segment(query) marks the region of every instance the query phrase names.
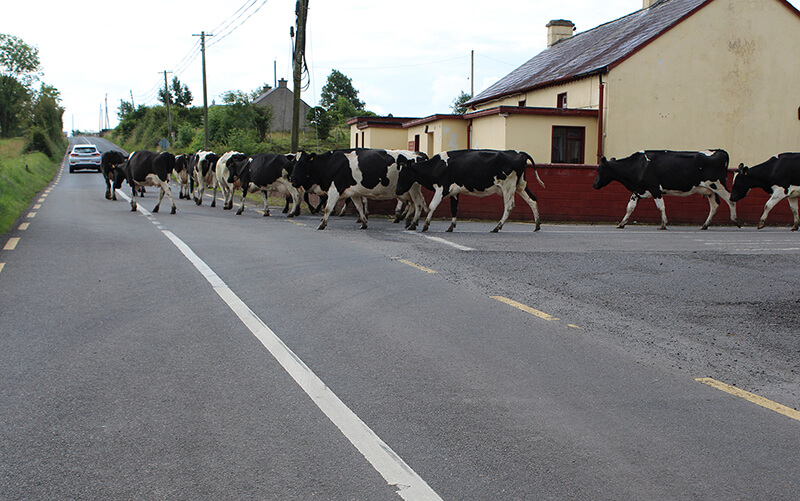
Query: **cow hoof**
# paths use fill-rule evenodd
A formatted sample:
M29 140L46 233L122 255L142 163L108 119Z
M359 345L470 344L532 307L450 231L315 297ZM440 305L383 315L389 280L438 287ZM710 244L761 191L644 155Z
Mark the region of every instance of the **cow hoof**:
M317 230L324 230L326 228L326 224L322 223L317 227Z
M625 225L623 224L618 224L617 227L619 229L624 229L625 227Z
M360 229L363 229L361 230L367 229L367 225L366 223L362 223L360 227Z
M422 233L426 232L429 228L429 225L427 224L425 224L421 230Z
M658 230L667 230L667 227L663 225L659 227Z
M446 230L446 232L451 233L452 233L454 228L455 227L451 226Z
M764 228L765 227L765 223L763 222L759 222L758 226L757 227L758 230L760 230Z
M262 216L263 217L268 217L270 216L270 212L269 211L265 211Z
M799 226L793 226L791 229L791 231L798 231L798 228L800 228Z
M703 230L708 230L708 226L707 225L703 225L701 228L701 232Z
M535 227L534 232L539 231L540 231L541 228L539 223L536 223Z
M237 214L237 216L242 214L243 212L242 210L238 210L235 214L236 216Z
M177 210L175 206L173 206L170 213L172 214L176 214Z
M138 211L137 210L137 207L132 207L131 211L134 212Z
M157 206L150 212L154 213L158 213L159 209L159 206Z
M212 201L211 205L209 206L213 208L217 206L216 205L215 201Z

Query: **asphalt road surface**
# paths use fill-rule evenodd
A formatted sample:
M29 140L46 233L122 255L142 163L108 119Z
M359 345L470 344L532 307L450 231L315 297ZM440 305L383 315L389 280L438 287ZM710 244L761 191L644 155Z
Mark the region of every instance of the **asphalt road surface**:
M178 214L151 213L158 193L151 188L134 213L125 199L106 201L100 174L62 172L0 244L0 499L21 499L532 500L543 499L796 499L800 484L800 396L798 322L800 318L799 235L785 228L673 227L661 232L654 226L587 226L547 224L536 234L530 224L510 223L498 234L488 233L496 222L460 221L454 234L443 233L449 223L436 220L424 235L374 216L365 231L350 217L332 218L327 230L317 231L318 216L287 218L277 210L267 219L251 204L242 215L178 199Z

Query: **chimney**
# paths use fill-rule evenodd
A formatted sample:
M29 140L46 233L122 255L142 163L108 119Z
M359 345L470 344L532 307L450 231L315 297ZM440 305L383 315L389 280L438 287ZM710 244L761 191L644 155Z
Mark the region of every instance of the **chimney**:
M287 88L287 84L288 82L286 79L282 78L278 81L279 88Z
M643 9L649 8L652 5L658 2L660 0L643 0Z
M546 26L548 29L548 33L547 46L549 47L563 39L571 37L575 28L574 23L568 20L551 20Z

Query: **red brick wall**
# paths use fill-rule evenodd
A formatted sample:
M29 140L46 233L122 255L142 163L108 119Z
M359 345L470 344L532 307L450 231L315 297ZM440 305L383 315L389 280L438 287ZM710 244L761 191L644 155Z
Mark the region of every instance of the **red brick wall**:
M540 165L536 169L547 188L542 188L537 182L530 167L527 174L528 186L537 198L542 222L597 222L618 223L624 215L631 194L619 182L614 182L600 190L594 190L592 186L595 176L596 166ZM664 201L669 222L702 225L708 214L709 208L708 201L699 194L687 197L665 196ZM458 217L494 220L499 220L503 212L502 198L497 195L481 198L462 195L460 199ZM740 221L748 225L757 225L768 195L761 190L751 190L747 197L736 205ZM642 199L638 204L629 222L660 224L660 215L652 199ZM792 225L793 218L787 202L783 200L771 211L767 221L769 225ZM529 206L517 195L510 220L532 221L532 217ZM395 203L386 201L369 201L370 214L393 213ZM715 225L731 225L729 207L722 201L713 221ZM439 218L450 218L450 202L446 198L439 206L433 216ZM430 202L433 193L423 189L426 200ZM732 186L732 172L728 179L728 189Z
M536 181L535 176L529 167L527 175L528 187L537 197L542 222L572 221L577 222L619 222L624 215L630 194L620 183L614 182L600 190L594 190L592 186L595 176L596 166L540 165L536 169L547 188L542 188ZM664 197L667 216L670 223L683 223L701 225L706 219L709 209L708 201L699 194L686 197L668 196ZM503 211L502 197L494 195L484 198L460 196L458 218L474 218L499 220ZM747 197L736 205L740 221L750 225L757 224L768 196L763 190L751 190ZM660 215L652 199L642 199L629 220L641 223L660 224ZM782 201L769 214L768 225L791 225L793 218L787 202ZM515 208L509 218L515 220L532 220L531 212L526 203L517 195ZM716 225L731 224L729 207L722 201L713 221ZM444 200L436 212L435 217L450 217L449 200ZM728 179L728 189L732 186L732 172ZM426 192L426 200L430 201L432 193Z

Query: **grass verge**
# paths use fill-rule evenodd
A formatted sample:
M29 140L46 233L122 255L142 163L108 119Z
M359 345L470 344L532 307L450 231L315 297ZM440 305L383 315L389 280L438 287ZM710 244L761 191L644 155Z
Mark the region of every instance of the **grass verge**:
M25 143L23 138L0 139L0 235L8 231L23 212L29 205L34 196L48 185L52 180L57 170L59 163L38 152L23 154Z

